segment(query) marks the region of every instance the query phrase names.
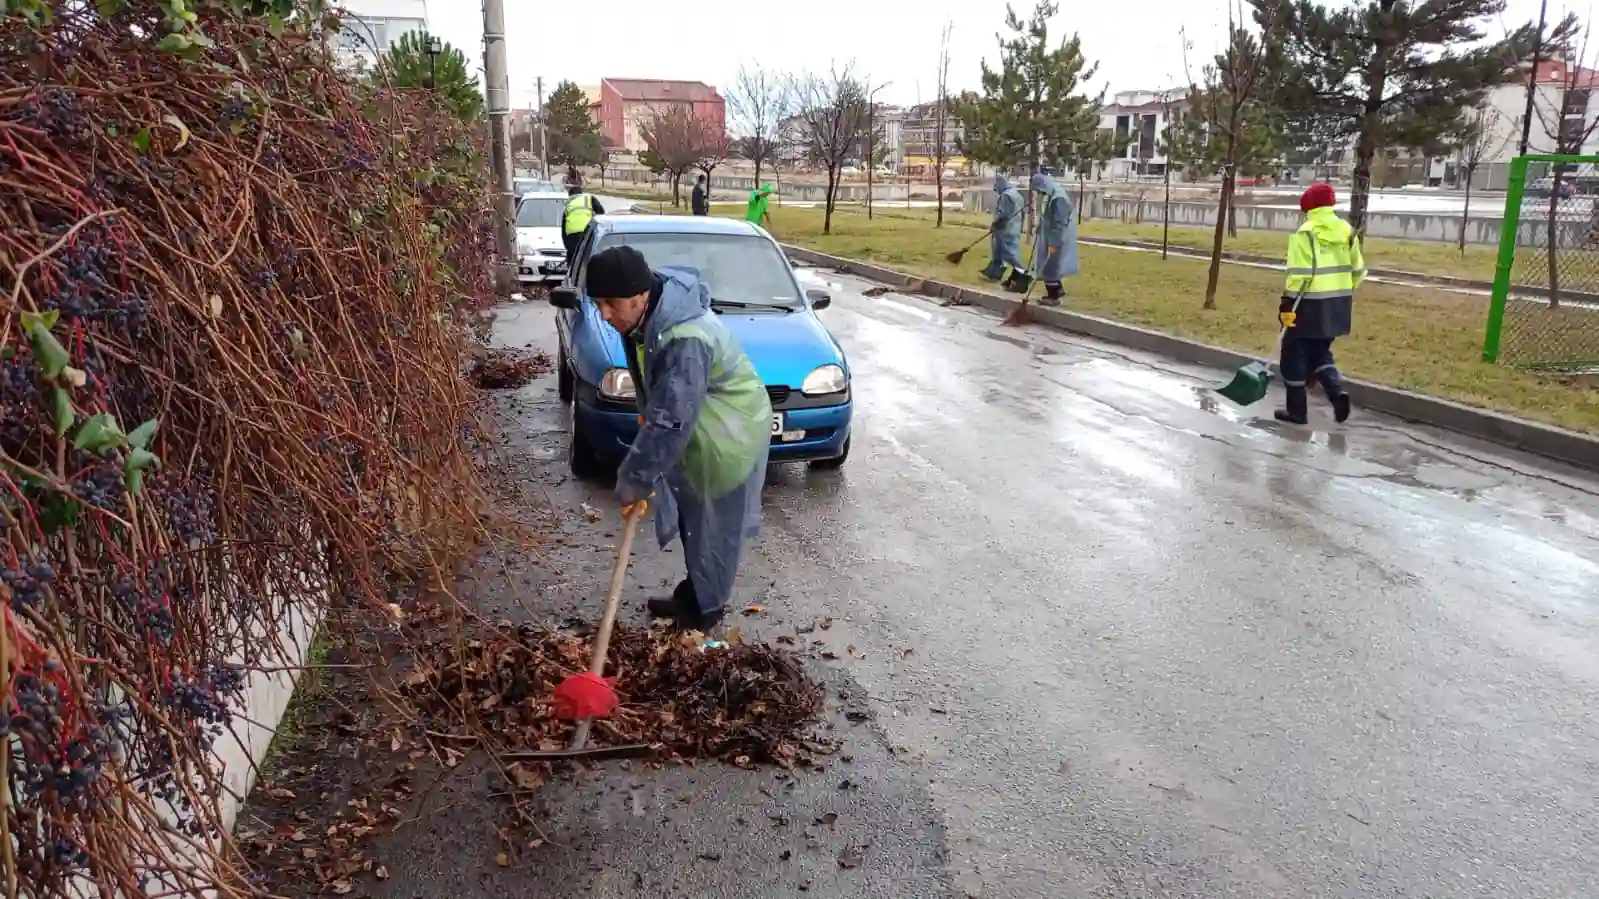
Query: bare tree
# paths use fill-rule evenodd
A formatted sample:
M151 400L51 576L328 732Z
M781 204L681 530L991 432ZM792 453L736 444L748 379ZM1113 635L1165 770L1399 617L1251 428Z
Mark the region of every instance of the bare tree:
M649 151L653 152L671 181L674 208L680 205L680 183L683 175L698 164L701 158L700 127L688 106L672 105L663 109L653 110L639 121L640 134Z
M1593 28L1591 21L1585 28L1580 47L1565 56L1561 78L1551 99L1540 90L1536 112L1548 143L1552 145L1547 152L1557 155L1578 155L1599 127L1599 117L1590 106L1591 95L1599 85L1599 78L1589 66L1588 40ZM1560 271L1562 254L1558 251L1561 228L1560 202L1566 189L1564 178L1575 171L1568 171L1568 164L1555 164L1551 170L1546 220L1548 295L1551 308L1560 306ZM1536 82L1538 73L1535 69L1528 76ZM1569 215L1566 224L1572 224Z
M1504 117L1492 106L1484 105L1465 120L1457 145L1457 173L1463 177L1465 191L1461 225L1457 245L1462 256L1465 251L1467 227L1469 223L1471 191L1474 175L1484 160L1496 157L1504 152L1514 138L1514 134L1504 126Z
M944 219L944 205L943 172L950 155L948 147L949 102L948 85L948 73L950 62L949 44L953 26L952 21L947 21L942 33L936 81L937 97L937 107L934 131L934 143L932 157L934 164L935 189L937 194L937 216L936 227L941 227Z
M696 120L692 133L692 142L697 154L695 165L706 176L708 193L710 189L710 180L713 170L726 160L731 153L731 145L726 131L713 123Z
M855 75L853 61L841 69L835 66L826 74L807 74L794 79L794 93L798 109L798 132L796 137L808 162L826 169L827 175L824 210L824 234L830 233L842 168L859 147L869 121L869 102L862 80Z
M741 66L727 98L736 137L734 144L738 152L754 164L756 186L761 183L763 169L769 161L775 166L781 149L783 121L791 114L793 106L792 82L778 73L756 66Z

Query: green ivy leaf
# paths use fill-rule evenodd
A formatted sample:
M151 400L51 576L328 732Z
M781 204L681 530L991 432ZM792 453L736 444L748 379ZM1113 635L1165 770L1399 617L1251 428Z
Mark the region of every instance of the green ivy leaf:
M122 434L114 416L106 412L100 412L86 419L79 428L73 442L75 449L98 453L121 445L126 439Z
M53 380L65 370L69 361L68 353L51 331L43 327L36 327L31 332L31 345L36 361L45 377Z
M56 434L60 436L65 434L71 427L75 419L75 415L68 392L64 388L54 387L51 394L52 408Z
M143 471L148 468L159 467L160 461L156 455L144 449L133 449L127 455L124 461L124 472L125 486L129 493L136 496L142 491L143 481Z
M38 504L38 516L41 527L48 533L63 530L76 529L80 518L81 506L77 500L63 494L53 492Z
M181 53L188 50L192 45L188 36L175 32L165 36L157 43L156 48L164 52Z
M158 418L152 418L142 423L127 435L127 443L136 450L144 450L152 439L158 427Z
M124 9L125 5L125 0L96 0L95 6L98 15L103 19L109 19Z
M147 153L152 143L152 134L150 128L147 126L142 128L135 134L131 140L133 146L136 151L140 153Z
M42 329L46 331L52 329L59 319L59 311L51 309L42 313L32 312L24 312L19 317L19 321L25 332L32 335L35 329Z

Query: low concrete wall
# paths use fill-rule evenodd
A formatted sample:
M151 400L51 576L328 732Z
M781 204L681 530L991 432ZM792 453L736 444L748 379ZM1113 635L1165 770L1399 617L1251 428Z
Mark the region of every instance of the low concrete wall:
M807 202L826 202L826 185L782 181L779 176L769 175L762 178L762 183L772 184L783 198ZM606 184L651 186L660 183L660 179L644 169L606 169ZM709 181L713 190L747 194L758 186L753 176L721 175L713 173ZM902 181L890 176L873 183L871 193L875 200L889 202L907 200L907 185ZM867 195L867 185L863 182L847 182L839 185L836 199L840 202L863 202ZM936 196L926 185L914 184L908 188L912 197L931 199ZM950 187L945 192L948 199L959 199L961 189ZM692 187L695 178L686 177L682 185L685 196Z
M1454 243L1459 239L1462 223L1459 213L1401 213L1369 212L1366 231L1369 237ZM1111 197L1090 189L1081 194L1083 219L1152 224L1162 223L1164 205L1160 199ZM1303 219L1295 207L1241 206L1236 209L1236 224L1240 230L1295 231ZM1215 227L1217 209L1216 204L1177 200L1170 204L1171 225L1185 227ZM1503 221L1500 216L1473 216L1465 225L1467 244L1498 246ZM1557 225L1557 242L1564 247L1588 246L1594 227L1587 218L1564 218ZM1522 246L1548 246L1546 219L1522 220L1518 242ZM963 209L972 212L992 212L994 201L993 191L967 190L963 195ZM1080 200L1077 192L1072 191L1073 202Z

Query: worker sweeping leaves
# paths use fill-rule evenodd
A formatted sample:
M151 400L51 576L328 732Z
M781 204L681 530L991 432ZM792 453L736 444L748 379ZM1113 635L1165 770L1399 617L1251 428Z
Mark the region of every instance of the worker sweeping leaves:
M1277 420L1301 424L1308 423L1307 385L1311 379L1319 383L1334 409L1337 422L1346 421L1350 414L1350 400L1334 361L1331 347L1335 339L1351 332L1353 291L1367 274L1358 233L1334 212L1335 192L1329 183L1315 183L1302 194L1299 202L1306 219L1289 240L1286 286L1279 308L1280 323L1284 330L1279 365L1287 395L1286 406L1274 413Z
M1004 288L1013 292L1025 292L1031 279L1022 262L1020 245L1022 228L1023 201L1020 193L1002 173L994 178L996 205L990 229L991 257L989 265L979 274L988 281L1001 282Z
M650 499L661 547L681 536L688 574L669 597L648 600L651 614L672 618L680 628L705 631L718 624L732 592L745 543L759 533L760 495L767 467L772 412L765 387L744 351L710 308L710 291L693 270L670 266L653 272L640 252L627 245L602 250L588 262L585 289L606 322L621 333L641 415L640 429L618 471L616 490L625 515L638 503Z
M774 191L771 184L763 184L758 189L751 192L747 205L746 216L746 221L765 227L769 226L770 222L768 207L768 199Z
M1030 189L1041 197L1034 254L1035 277L1044 281L1046 293L1039 301L1040 306L1059 306L1063 295L1062 279L1079 273L1076 227L1073 204L1064 188L1053 178L1041 172L1033 174L1030 180Z

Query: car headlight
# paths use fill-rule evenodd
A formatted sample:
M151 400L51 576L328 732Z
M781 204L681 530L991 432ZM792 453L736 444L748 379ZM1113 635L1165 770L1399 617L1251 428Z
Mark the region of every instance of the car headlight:
M607 371L600 382L599 391L603 398L613 400L633 400L637 396L630 371L625 368L614 368Z
M835 364L827 364L814 369L805 379L802 385L802 393L808 396L818 396L839 393L848 387L848 378L843 368Z

